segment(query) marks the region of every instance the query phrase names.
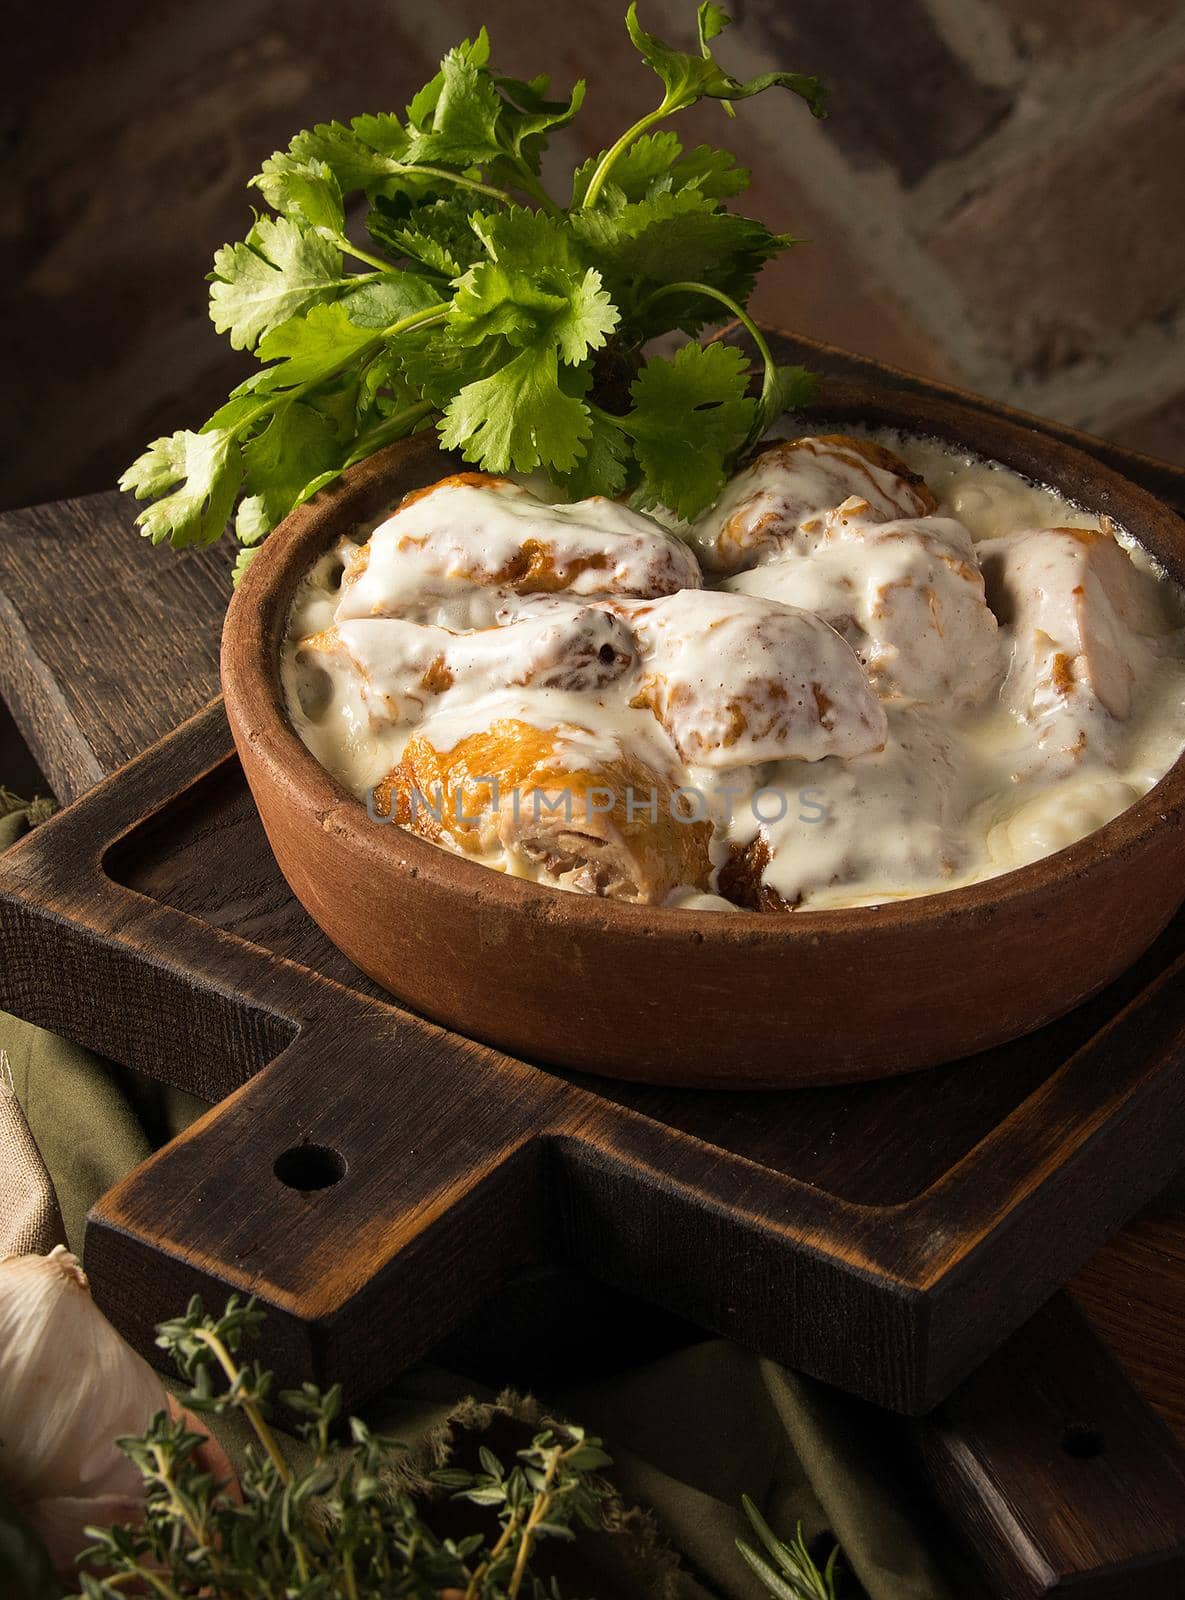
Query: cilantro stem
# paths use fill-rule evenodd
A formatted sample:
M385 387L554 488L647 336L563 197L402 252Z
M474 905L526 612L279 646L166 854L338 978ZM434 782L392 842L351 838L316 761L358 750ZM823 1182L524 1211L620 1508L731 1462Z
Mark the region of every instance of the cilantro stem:
M275 411L279 405L289 403L326 381L343 367L367 357L385 341L411 329L441 320L448 311L450 303L442 301L410 315L376 332L372 340L345 356L338 362L302 383L277 393L270 394L242 419L234 429L235 436L240 437L261 418Z
M712 298L729 310L742 324L752 339L763 362L764 372L761 392L753 425L746 443L750 444L774 418L767 415L776 391L777 381L776 364L768 344L758 325L740 304L724 292L694 280L663 285L647 298L646 305L675 293L696 293Z
M353 451L344 462L342 470L346 470L384 445L402 437L414 429L416 423L436 409L432 401L423 400L389 416L362 435Z
M394 163L393 170L405 173L418 174L441 178L465 188L488 195L509 206L513 204L512 196L505 190L434 165Z
M378 273L387 274L393 270L393 264L369 253L355 244L343 235L339 235L335 241L342 251L375 268ZM360 274L356 281L361 283L373 281L373 274Z
M523 165L518 187L536 201L538 205L551 215L557 217L562 215L561 209L548 193L540 181Z
M687 102L671 101L665 96L662 104L626 130L602 157L595 170L586 191L581 208L586 211L595 204L613 166L629 145L666 117L683 108Z

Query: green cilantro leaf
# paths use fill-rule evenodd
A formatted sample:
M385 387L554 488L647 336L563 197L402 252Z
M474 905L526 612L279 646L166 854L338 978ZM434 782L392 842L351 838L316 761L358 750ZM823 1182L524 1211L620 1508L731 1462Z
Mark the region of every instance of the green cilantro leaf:
M363 328L385 328L441 302L439 287L419 275L402 271L392 271L381 278L349 292L341 302L351 322Z
M614 497L626 486L633 446L631 439L623 430L619 420L596 408L592 408L590 417L591 427L575 465L561 476L561 482L570 499L579 500L598 495Z
M514 346L551 343L558 347L561 359L569 364L580 363L591 351L601 348L619 320L619 314L601 285L600 275L591 268L552 289L547 274L536 280L524 272L508 270L496 261L477 265L459 281L449 320L457 342L474 344L493 336L503 336Z
M503 338L491 338L473 346L456 340L450 321L442 325L424 330L416 330L400 339L398 348L402 366L408 384L442 409L466 386L488 376L506 364L515 353Z
M265 532L276 525L291 510L308 483L340 464L341 450L335 426L328 416L297 400L277 410L264 429L244 446L242 452L247 490L258 500L258 512L251 513L257 524L268 523ZM238 521L235 528L241 543L250 543Z
M614 163L612 182L623 200L635 202L645 199L652 193L655 183L666 175L683 150L682 144L674 133L666 131L656 134L645 134L638 137ZM576 170L573 180L572 207L577 208L583 203L590 181L607 152L591 158Z
M625 202L635 203L650 200L661 194L690 188L714 199L729 198L747 189L751 175L730 153L704 144L685 154L678 138L670 131L641 135L612 164L612 177L603 190L604 202L613 210ZM585 162L574 174L572 204L574 210L583 204L590 181L607 153L603 152Z
M233 348L251 350L268 331L330 298L343 284L342 255L336 246L291 219L261 216L243 243L223 246L215 255L210 294L210 314L217 331L229 333Z
M443 446L460 450L466 459L495 474L512 469L525 473L541 466L562 473L569 472L577 460L581 444L591 431L589 411L583 401L564 392L559 385L556 350L528 348L486 378L466 385L447 406L440 430Z
M749 170L739 165L731 153L706 145L700 145L680 158L670 169L670 182L673 189L693 188L706 195L719 199L732 197L748 189L751 175Z
M741 350L717 343L702 347L690 342L679 349L672 362L655 357L640 371L631 388L634 407L621 424L635 440L636 455L644 476L636 498L641 506L663 505L689 520L710 504L723 489L729 458L746 440L756 412L756 403L746 395L749 368Z
M260 411L259 392L266 390L267 370L261 369L255 371L234 391L230 397L199 430L203 433L221 429L237 432L258 418Z
M703 145L689 151L659 122L705 96L731 104L778 84L823 110L818 80L789 72L736 81L714 60L713 43L729 22L719 5L707 0L698 8L698 54L676 49L641 28L633 5L626 22L633 42L663 84L663 100L572 175L570 211L555 204L539 177L548 137L571 123L585 100L584 80L554 98L548 77L513 78L495 72L486 31L452 49L401 118L386 111L318 124L269 157L252 183L268 207L244 239L216 253L209 307L215 327L261 363L200 430L156 440L124 475L123 486L153 503L138 518L148 537L184 545L214 539L235 511L242 567L274 524L353 463L414 430L437 425L443 441L490 471L545 469L570 495L616 494L635 486L642 503L666 502L688 516L716 492L739 448L781 409L804 403L812 381L798 369L777 369L744 307L761 265L793 241L723 207L747 186L749 173L727 152ZM723 315L737 316L756 338L765 369L759 402L747 397L745 359L733 348L687 346L671 360L638 365L647 340L679 328L693 335ZM373 250L361 248L346 233L347 200L362 193ZM347 256L374 270L344 270Z
M698 32L702 51L706 54L709 41L724 31L731 23L731 18L721 7L710 0L705 0L698 8L697 18Z
M323 160L298 160L282 152L277 152L265 162L261 171L250 183L260 189L272 209L304 223L333 239L340 239L344 228L344 211L341 188L332 168Z
M568 101L546 99L551 82L545 74L528 82L506 77L494 78L505 103L502 116L502 128L512 153L525 162L531 172L538 172L542 153L549 135L570 123L582 107L587 86L583 79L574 82Z
M664 103L668 110L679 109L705 96L726 101L748 98L772 87L783 87L803 98L816 118L824 115L825 89L818 78L798 73L774 72L763 74L745 82L737 81L716 62L709 48L710 41L721 33L730 20L719 6L709 3L700 6L698 16L701 53L697 55L677 50L643 29L638 21L636 0L631 0L625 23L631 39L645 61L660 78L666 89Z
M575 241L562 220L522 207L514 207L505 211L473 215L471 226L493 260L529 271L569 271L583 265Z
M258 553L257 546L246 547L246 541L241 541L245 547L239 549L232 572L232 582L236 589L248 568Z
M242 458L230 430L218 429L205 432L180 431L154 441L120 478L120 489L133 491L138 499L153 498L155 502L140 512L135 521L154 546L168 540L178 548L212 543L225 531L243 476Z
M356 395L356 420L359 426L412 404L420 398L419 391L407 381L400 352L388 344L382 348L362 370Z
M292 319L271 330L260 343L257 353L261 360L278 363L269 369L262 387L273 390L322 381L331 375L353 356L375 343L377 336L375 329L360 326L351 320L343 302L315 306L305 317Z
M574 214L570 225L618 303L640 307L645 294L659 284L694 279L742 301L748 297L761 265L785 247L786 239L770 232L761 222L720 209L713 199L696 188L688 188L614 208L604 205ZM694 333L712 318L710 305L695 297L661 303L658 324L641 312L643 338L672 326Z
M396 116L383 114L356 116L348 127L337 121L319 125L296 136L290 143L288 157L296 163L322 163L330 168L343 195L363 190L369 197L380 193L421 195L430 189L432 180L404 171L410 137Z
M503 336L513 345L522 345L534 336L539 325L545 325L565 307L564 297L547 291L533 278L524 273L508 271L495 261L486 261L475 266L459 280L449 316L453 336L459 343L476 344L489 337Z
M474 61L471 51L458 47L447 53L441 64L440 85L429 123L426 119L418 124L407 153L407 159L414 163L455 165L462 167L482 164L496 159L504 153L498 137L498 124L503 104L488 71Z
M260 342L256 353L262 361L277 363L256 377L252 387L256 393L322 383L364 352L369 355L390 326L431 307L435 298L425 281L411 274L392 273L389 277L355 290L340 301L315 306L303 317L294 318L270 330Z
M240 501L235 517L235 535L241 546L253 546L259 544L276 525L276 520L268 514L264 496L260 494L249 494Z
M406 108L409 127L416 132L423 132L429 129L445 87L444 62L441 69L413 98ZM471 66L479 69L488 66L490 54L490 43L487 31L483 25L474 40L464 40L449 53Z
M519 208L473 219L473 226L491 259L475 266L458 281L449 320L455 338L462 343L476 343L489 336L504 336L512 345L555 345L564 363L577 364L603 345L620 321L620 314L603 286L600 273L581 264L572 238L557 221L543 213Z
M459 277L480 255L482 247L470 223L471 206L458 199L439 199L410 209L400 207L381 195L367 216L367 226L374 241L395 258L406 257L449 280Z
M820 388L818 377L801 366L778 365L774 369L773 378L762 398L767 426L787 411L800 409L814 401L818 396Z
M398 117L391 113L362 114L351 119L350 132L356 140L377 154L392 160L404 160L411 136Z
M602 286L602 278L594 268L588 268L573 288L561 313L552 321L549 332L558 345L561 360L570 365L580 363L591 353L604 347L607 339L621 321L620 314L607 291Z

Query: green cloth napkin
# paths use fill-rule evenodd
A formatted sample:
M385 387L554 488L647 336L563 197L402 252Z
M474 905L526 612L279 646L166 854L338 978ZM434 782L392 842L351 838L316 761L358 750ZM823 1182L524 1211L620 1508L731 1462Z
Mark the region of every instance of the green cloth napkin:
M575 1591L606 1600L623 1593L674 1593L681 1600L751 1600L766 1593L735 1551L735 1538L748 1532L739 1505L743 1492L753 1497L776 1531L788 1537L800 1521L808 1542L829 1529L842 1544L845 1563L872 1600L949 1600L953 1592L927 1548L926 1521L934 1514L903 1488L895 1423L874 1409L720 1340L707 1340L606 1381L583 1384L579 1373L546 1400L551 1407L603 1436L616 1462L615 1477L626 1502L653 1508L661 1536L679 1557L680 1570L672 1577L669 1563L633 1560L632 1579L603 1561ZM0 1011L0 1050L6 1052L17 1096L55 1185L70 1245L81 1251L86 1212L98 1197L202 1109L200 1103L120 1070L67 1041ZM474 1386L438 1368L421 1364L367 1408L367 1419L381 1432L410 1441L431 1440ZM30 824L25 810L0 817L0 849L12 843ZM237 1440L225 1439L233 1457Z

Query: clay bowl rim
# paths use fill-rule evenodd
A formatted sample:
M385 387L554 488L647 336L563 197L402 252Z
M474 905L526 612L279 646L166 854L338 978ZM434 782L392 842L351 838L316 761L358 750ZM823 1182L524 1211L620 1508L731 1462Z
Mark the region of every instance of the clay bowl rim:
M384 449L290 515L263 544L231 601L224 628L221 664L223 690L232 727L244 729L253 760L264 764L271 782L348 837L351 847L382 865L409 872L428 894L435 890L506 912L629 937L672 937L715 948L880 934L995 917L1042 899L1055 887L1076 879L1086 895L1092 875L1139 851L1185 818L1185 751L1148 792L1103 827L1047 857L971 885L867 906L772 914L741 909L731 913L634 904L584 896L508 876L438 847L399 826L372 822L363 803L320 766L288 721L279 677L280 649L291 600L300 578L343 530L342 506L369 493L373 501L384 478L396 476L401 463L439 458L442 476L464 465L434 447L434 434L422 433ZM1176 582L1185 586L1185 523L1157 497L1085 453L1034 428L949 400L853 382L825 382L818 400L791 419L804 433L859 423L949 443L987 461L997 461L1091 511L1108 514L1154 556ZM359 510L350 519L356 524L367 519Z

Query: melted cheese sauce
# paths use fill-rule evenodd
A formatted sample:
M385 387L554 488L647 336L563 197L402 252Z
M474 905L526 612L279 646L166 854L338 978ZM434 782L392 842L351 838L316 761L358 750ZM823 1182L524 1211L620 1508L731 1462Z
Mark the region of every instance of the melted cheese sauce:
M287 705L295 729L321 764L364 801L396 766L413 731L442 752L506 719L564 732L565 760L585 770L631 752L664 781L697 795L711 824L711 880L674 889L666 903L734 911L716 879L746 860L773 903L816 909L881 903L980 881L1052 853L1102 826L1155 784L1185 747L1185 613L1180 594L1121 530L1004 468L925 440L869 433L925 479L936 508L846 501L812 524L811 538L765 549L742 571L707 573L702 594L684 544L623 506L555 507L577 540L576 580L520 595L504 582L533 509L512 484L502 505L428 496L403 554L384 533L359 557L368 529L324 556L299 586L281 662ZM449 631L437 672L422 672L414 706L384 690L382 621L368 621L365 651L348 629L375 616ZM712 634L727 594L768 634L721 659ZM665 666L646 641L645 612L675 591L684 625ZM488 635L461 649L469 632L513 626L532 642L531 672L482 655ZM549 652L577 650L581 641L605 644L604 672L548 672ZM734 746L718 732L697 752L695 730L723 728L732 703L758 709L767 737L754 743L752 713ZM489 866L552 884L545 867L501 846L480 857ZM626 643L590 622L590 605L624 624ZM708 515L687 537L699 549ZM786 633L786 606L805 617ZM553 507L538 528L545 544Z

